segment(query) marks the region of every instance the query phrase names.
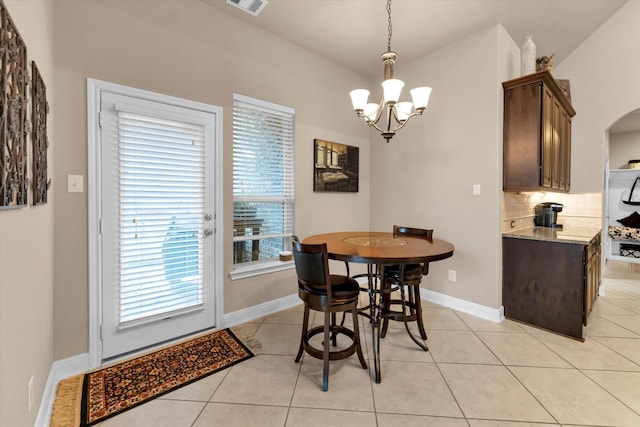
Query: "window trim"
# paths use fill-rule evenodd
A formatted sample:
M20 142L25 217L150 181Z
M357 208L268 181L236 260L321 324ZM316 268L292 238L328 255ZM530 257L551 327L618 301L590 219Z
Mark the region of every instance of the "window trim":
M233 266L229 276L231 280L235 280L262 275L274 272L287 270L295 268L293 261L281 261L278 259L268 259L270 260L256 261L238 264L232 264ZM295 109L237 93L233 93L233 98L234 108L236 101L248 104L259 109L264 108L268 110L273 110L294 116L293 125L293 138L292 142L293 158L291 167L293 174L291 185L295 187ZM295 234L295 210L291 225L291 235ZM294 189L293 202L295 208L295 191ZM232 207L235 197L232 193Z
M269 261L247 263L234 266L233 270L230 272L229 276L231 280L237 280L261 275L281 271L289 270L295 268L293 261L267 260Z

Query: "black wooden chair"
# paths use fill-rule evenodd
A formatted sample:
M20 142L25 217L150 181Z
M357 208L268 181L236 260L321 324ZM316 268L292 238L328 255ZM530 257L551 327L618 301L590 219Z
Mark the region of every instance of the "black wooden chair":
M343 359L348 357L357 352L360 363L363 368L368 369L362 350L358 326L358 314L357 305L360 289L356 280L348 276L330 274L327 249L326 244L311 245L300 243L294 235L292 239L292 249L298 280L299 296L304 303L304 314L300 346L295 361L299 362L304 351L313 357L323 360L323 370L322 391L328 391L329 361ZM353 319L353 330L336 323L336 313L351 311ZM309 328L309 318L310 310L324 312L324 320L323 325ZM337 347L337 337L340 333L351 339L351 344L346 348L332 351L330 347ZM324 334L322 348L314 347L310 342L311 338L320 333Z
M381 331L381 338L385 336L388 328L389 320L409 322L416 321L421 339L426 340L427 336L423 323L420 293L420 286L423 276L428 274L429 263L411 264L405 266L401 282L400 279L401 265L385 266L383 283L385 290L383 294L382 303L384 316ZM393 230L394 237L403 236L408 236L432 240L433 230L407 227L394 225ZM392 299L393 290L401 290L401 299ZM400 282L407 289L400 289ZM400 306L399 310L393 309Z

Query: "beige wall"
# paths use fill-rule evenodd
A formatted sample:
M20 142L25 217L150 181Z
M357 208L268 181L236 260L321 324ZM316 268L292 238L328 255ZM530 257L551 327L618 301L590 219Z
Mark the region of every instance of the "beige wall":
M502 135L502 96L501 81L515 77L516 68L513 58L519 58L519 50L502 26L498 25L470 36L410 64L403 63L400 50L395 75L404 80L408 88L426 84L433 87L429 106L422 117L414 118L387 145L379 135L372 140L371 223L373 229L390 230L394 224L433 228L435 237L451 241L456 247L453 258L432 264L424 286L431 290L492 308L501 307L500 219L501 205ZM448 282L448 269L457 271L457 283ZM473 184L481 184L481 196L472 196Z
M626 168L630 159L640 159L640 131L636 131L634 132L629 132L611 133L609 136L609 169L615 169Z
M53 358L53 266L54 262L53 247L54 191L49 191L47 204L0 211L0 426L29 426L34 424ZM50 0L35 0L31 1L5 0L5 4L27 47L29 65L35 60L47 88L47 98L51 106L54 100L53 67L53 6ZM54 172L52 148L57 142L52 138L54 115L52 110L48 116L48 130L50 145L48 152L48 171L50 178ZM34 401L31 411L28 410L28 398L27 385L32 374L34 378ZM64 185L54 180L53 188ZM29 202L33 199L30 191ZM30 159L28 169L31 174Z
M553 70L554 77L570 79L572 103L577 113L572 122L572 167L571 192L602 192L604 180L603 162L604 142L603 133L617 120L628 113L640 108L640 55L638 55L640 11L640 1L628 1L616 13Z
M232 94L235 92L296 108L296 233L301 237L320 232L369 227L369 150L367 130L353 115L348 94L350 89L367 84L364 78L242 22L201 1L142 2L57 0L54 4L56 86L58 93L65 93L55 103L57 125L55 155L58 160L55 180L62 183L68 174L87 175L86 122L86 78L89 77L215 105L223 107L224 206L225 230L231 230ZM59 359L88 352L87 193L68 193L58 186L55 231L55 358ZM320 138L360 147L360 192L355 194L329 194L313 193L313 138ZM227 313L296 293L294 270L233 281L228 278L232 265L232 256L224 256L224 309ZM225 254L232 254L232 232L224 233Z

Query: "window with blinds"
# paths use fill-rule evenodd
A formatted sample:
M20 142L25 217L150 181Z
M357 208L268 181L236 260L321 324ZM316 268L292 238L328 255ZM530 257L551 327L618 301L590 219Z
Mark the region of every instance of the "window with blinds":
M203 301L203 251L200 233L203 228L205 179L204 126L167 120L119 111L118 116L119 147L118 151L119 229L120 325L148 318L201 305Z
M289 248L290 244L289 240L293 233L294 209L294 109L281 106L234 93L233 124L233 198L234 202L233 217L234 265L277 259L280 252Z

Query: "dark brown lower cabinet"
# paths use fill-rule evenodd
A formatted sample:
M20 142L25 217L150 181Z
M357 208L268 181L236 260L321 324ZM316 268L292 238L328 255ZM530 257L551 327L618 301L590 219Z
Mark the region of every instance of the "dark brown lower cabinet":
M583 326L587 326L587 320L593 302L597 296L600 278L600 236L596 235L588 244L577 242L573 243L503 237L503 292L502 297L505 317L582 340L583 336Z

